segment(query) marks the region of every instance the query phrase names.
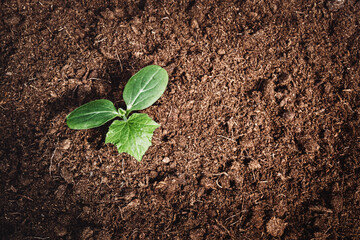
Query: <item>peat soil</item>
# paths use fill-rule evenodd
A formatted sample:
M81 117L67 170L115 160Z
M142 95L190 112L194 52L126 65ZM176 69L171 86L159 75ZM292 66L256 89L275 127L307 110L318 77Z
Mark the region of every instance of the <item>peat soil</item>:
M146 0L122 1L51 1L5 1L0 2L0 75L0 179L0 239L360 239L360 0L241 1L190 0L170 1ZM118 154L114 146L103 144L108 125L96 129L77 131L68 128L64 120L69 112L88 101L102 98L113 100L118 107L123 106L122 91L131 75L150 63L165 67L170 76L167 90L157 103L144 111L162 126L155 131L152 145L140 163L126 154Z

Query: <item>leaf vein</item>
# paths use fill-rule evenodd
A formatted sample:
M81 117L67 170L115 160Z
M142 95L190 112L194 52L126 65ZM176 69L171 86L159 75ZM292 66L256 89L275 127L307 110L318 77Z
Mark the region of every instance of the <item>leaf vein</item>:
M134 103L140 95L140 94L144 92L145 91L143 91L146 87L151 81L154 77L161 69L162 68L160 68L156 70L145 84L145 85L141 87L141 88L138 92L134 98L134 99L131 100L128 107L130 109L133 105Z

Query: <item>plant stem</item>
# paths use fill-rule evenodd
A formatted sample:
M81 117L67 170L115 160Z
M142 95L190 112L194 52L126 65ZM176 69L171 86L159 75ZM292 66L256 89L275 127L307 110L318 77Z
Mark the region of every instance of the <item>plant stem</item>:
M128 117L131 111L127 110L125 114L126 117Z

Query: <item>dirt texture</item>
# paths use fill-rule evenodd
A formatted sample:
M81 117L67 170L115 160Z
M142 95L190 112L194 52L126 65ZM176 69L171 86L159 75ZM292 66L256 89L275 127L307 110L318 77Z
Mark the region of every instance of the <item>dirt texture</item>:
M6 0L1 2L0 19L0 117L0 231L1 239L285 239L360 239L360 0L239 1L195 0L163 1L154 0L98 1ZM66 115L80 105L94 99L110 99L119 107L124 107L122 92L127 81L135 72L150 64L160 65L169 72L169 85L163 96L151 107L143 111L162 125L155 132L152 144L140 163L126 154L119 154L113 145L103 143L109 125L94 129L78 131L69 129L65 122Z

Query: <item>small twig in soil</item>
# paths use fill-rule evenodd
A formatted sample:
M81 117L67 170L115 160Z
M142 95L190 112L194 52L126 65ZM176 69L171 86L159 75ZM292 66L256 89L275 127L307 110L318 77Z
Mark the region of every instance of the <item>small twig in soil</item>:
M217 186L221 188L224 188L219 184L218 180L219 182L219 178L217 178L216 181Z
M219 180L220 176L224 175L229 176L226 172L220 172L222 173L212 174L214 176L219 176L216 181L216 183L219 188L224 188L219 184Z
M116 51L116 55L118 59L121 71L122 73L123 71L123 67L119 56L117 50Z
M101 81L105 81L109 83L111 83L111 81L109 80L98 78L89 78L86 80L94 80Z
M31 199L31 198L24 195L19 195L19 196L27 199L31 201L33 201L33 199Z
M121 163L122 167L122 173L124 173L124 159L122 159L122 165Z
M22 214L18 212L15 212L11 213L7 213L10 215L20 215Z
M72 93L72 97L74 98L76 90L78 89L79 85L80 84L77 84Z
M87 80L100 80L100 81L104 79L96 78L90 78Z
M95 43L99 43L106 40L107 38L106 36L105 38L98 40L95 41Z
M220 172L222 173L211 174L214 176L219 176L223 175L230 176L225 172Z
M59 139L58 138L55 149L54 150L50 159L49 171L49 175L52 176L51 167L52 169L52 161L57 150L57 146L58 146Z
M216 135L223 138L227 140L229 140L235 142L236 142L236 140L226 137L222 135Z
M225 219L225 221L229 221L228 220L237 216L241 214L241 212L236 214L235 214Z
M230 235L233 240L234 238L230 231L220 222L216 219L215 218L216 223L220 226Z
M172 112L172 105L169 112L169 113L167 117L167 119L168 119Z
M121 209L119 205L118 207L120 214L120 218L121 216L122 220L126 220L125 219L123 215L123 210L122 207Z
M241 218L240 220L238 220L230 224L232 226L239 222L240 222Z

